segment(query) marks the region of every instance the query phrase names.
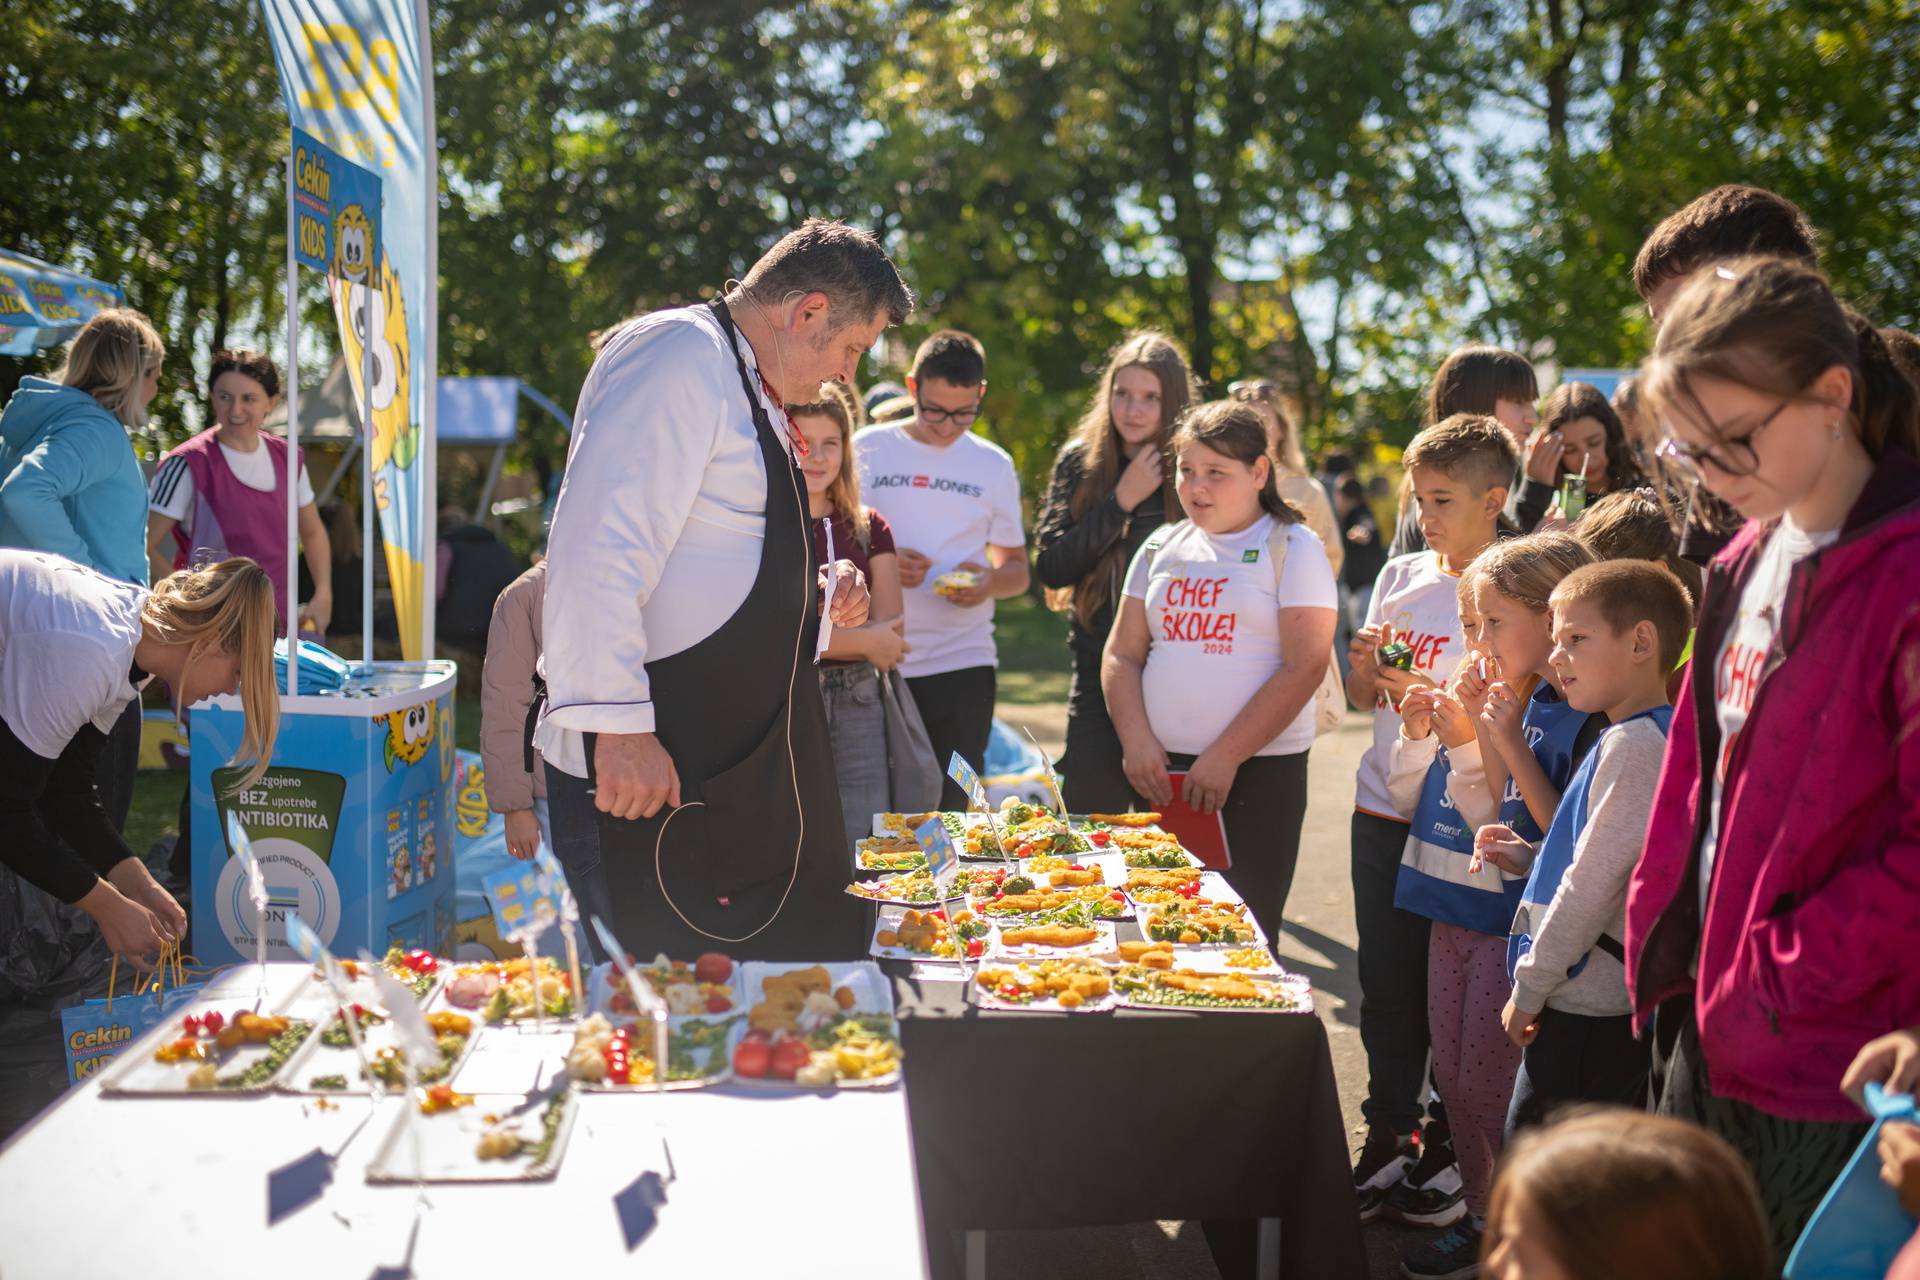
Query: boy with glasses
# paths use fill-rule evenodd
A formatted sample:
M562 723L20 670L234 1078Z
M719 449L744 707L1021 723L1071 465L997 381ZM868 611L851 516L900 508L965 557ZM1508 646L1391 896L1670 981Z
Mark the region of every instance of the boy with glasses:
M903 594L907 654L901 665L943 771L955 751L977 768L982 767L994 712L997 656L993 635L993 601L1026 591L1029 581L1017 472L1008 453L971 430L980 414L986 384L983 348L976 338L954 329L930 335L917 350L906 383L915 408L911 418L863 430L853 439L862 492L894 530ZM943 808L965 809L966 798L949 778L943 794Z

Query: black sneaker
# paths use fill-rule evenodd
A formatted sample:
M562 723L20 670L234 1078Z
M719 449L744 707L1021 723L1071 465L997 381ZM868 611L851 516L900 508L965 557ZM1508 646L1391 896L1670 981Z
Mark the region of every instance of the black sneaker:
M1452 1147L1450 1133L1443 1122L1430 1122L1421 1133L1418 1161L1401 1182L1389 1189L1383 1209L1387 1216L1408 1225L1428 1227L1446 1226L1458 1221L1466 1212L1463 1195L1463 1182Z
M1469 1220L1460 1223L1438 1238L1419 1245L1402 1258L1401 1273L1412 1280L1473 1280L1480 1275L1479 1257L1482 1232Z
M1355 1161L1353 1172L1354 1183L1359 1202L1359 1215L1362 1224L1379 1217L1391 1189L1402 1185L1402 1180L1415 1165L1418 1153L1413 1135L1400 1136L1380 1127L1370 1127L1366 1141Z

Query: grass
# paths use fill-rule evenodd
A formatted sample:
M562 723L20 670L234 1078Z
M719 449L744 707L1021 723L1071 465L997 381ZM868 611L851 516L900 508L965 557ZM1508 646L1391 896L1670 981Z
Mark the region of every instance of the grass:
M1026 705L1066 701L1071 675L1072 660L1066 641L1068 622L1065 615L1053 612L1029 594L996 602L995 635L999 661L997 698L1000 702Z

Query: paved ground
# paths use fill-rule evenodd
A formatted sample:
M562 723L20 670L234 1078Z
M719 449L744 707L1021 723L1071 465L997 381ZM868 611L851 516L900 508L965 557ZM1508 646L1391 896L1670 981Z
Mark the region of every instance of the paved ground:
M1357 1125L1365 1081L1364 1057L1358 1034L1358 992L1352 898L1348 865L1354 772L1369 740L1366 724L1350 713L1341 730L1316 742L1310 761L1309 806L1303 831L1300 864L1288 906L1286 934L1277 947L1283 965L1312 979L1318 1013L1327 1026L1344 1115L1350 1130ZM1170 1222L1099 1231L997 1232L988 1236L988 1269L991 1280L1216 1280L1217 1274L1197 1226ZM1016 728L1026 727L1049 754L1057 754L1064 736L1064 708L1057 704L1000 707L1000 716ZM1400 1251L1427 1235L1385 1224L1366 1228L1371 1280L1397 1276Z

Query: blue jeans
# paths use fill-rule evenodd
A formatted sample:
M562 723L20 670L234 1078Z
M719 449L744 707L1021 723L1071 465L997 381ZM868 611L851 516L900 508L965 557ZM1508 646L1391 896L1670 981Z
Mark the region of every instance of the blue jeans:
M612 928L615 920L601 858L599 816L586 779L576 777L542 760L546 781L550 844L584 917L596 916ZM609 960L590 925L585 926L586 942L596 964Z
M821 693L831 734L834 764L846 830L846 848L850 855L856 841L870 832L873 815L890 810L890 775L885 713L876 669L867 662L851 666L823 668L819 673Z

